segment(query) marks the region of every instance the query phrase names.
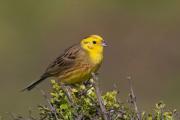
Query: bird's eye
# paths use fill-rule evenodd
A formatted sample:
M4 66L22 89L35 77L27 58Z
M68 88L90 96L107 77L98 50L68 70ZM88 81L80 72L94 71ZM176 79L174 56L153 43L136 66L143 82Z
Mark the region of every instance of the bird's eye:
M96 44L98 42L94 41L93 40L93 44Z

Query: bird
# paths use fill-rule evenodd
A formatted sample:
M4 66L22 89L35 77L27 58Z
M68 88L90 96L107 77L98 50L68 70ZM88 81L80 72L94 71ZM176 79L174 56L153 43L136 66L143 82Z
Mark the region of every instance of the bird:
M73 45L64 51L65 52L58 57L50 64L49 65L45 71L40 77L41 78L36 81L34 81L23 89L22 91L26 91L24 90L30 91L43 81L50 77L54 77L58 79L61 82L65 84L72 84L81 83L91 78L92 77L91 73L96 73L99 69L102 63L104 54L104 47L108 45L106 43L105 41L101 36L97 35L91 35L87 37L86 37L83 39L78 43Z

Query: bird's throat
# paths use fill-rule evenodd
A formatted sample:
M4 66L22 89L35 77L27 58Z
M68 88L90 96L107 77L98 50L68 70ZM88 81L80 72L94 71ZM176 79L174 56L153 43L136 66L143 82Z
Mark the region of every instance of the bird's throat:
M91 52L90 54L89 52L90 61L94 64L96 65L101 63L103 59L103 54L101 53Z

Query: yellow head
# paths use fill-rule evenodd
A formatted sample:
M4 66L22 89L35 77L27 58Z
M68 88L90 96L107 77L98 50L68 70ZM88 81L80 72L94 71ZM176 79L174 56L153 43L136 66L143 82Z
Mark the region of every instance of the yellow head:
M95 53L102 54L104 46L107 46L105 42L101 36L97 35L89 35L91 36L87 37L81 41L81 47L85 50L90 53Z

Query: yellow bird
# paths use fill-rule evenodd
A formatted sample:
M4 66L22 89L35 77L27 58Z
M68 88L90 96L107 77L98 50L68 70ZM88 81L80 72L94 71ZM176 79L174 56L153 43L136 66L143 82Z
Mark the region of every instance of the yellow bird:
M68 49L60 56L53 62L49 65L44 73L40 78L39 80L33 82L24 89L22 90L28 90L28 91L32 89L37 85L43 81L47 78L51 77L55 77L63 83L68 84L73 84L82 82L91 78L91 73L96 73L99 68L101 65L103 58L103 50L104 46L107 46L105 42L101 36L97 35L89 35L91 36L85 38L78 44L76 44L72 46Z

